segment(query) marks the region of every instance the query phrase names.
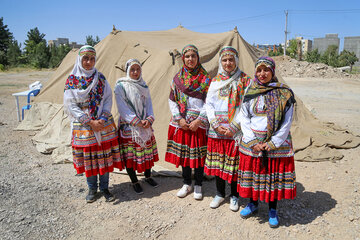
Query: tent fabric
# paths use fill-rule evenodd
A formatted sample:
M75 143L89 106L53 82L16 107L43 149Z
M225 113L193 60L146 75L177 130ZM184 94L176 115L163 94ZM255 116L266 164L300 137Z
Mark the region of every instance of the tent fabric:
M241 37L236 29L227 32L211 34L194 32L180 26L166 31L139 32L115 30L95 46L97 53L97 59L96 68L103 73L113 89L118 78L125 76L125 64L128 59L135 58L142 62L143 77L149 87L154 109L155 118L154 129L160 155L160 160L159 164L171 169L173 166L164 161L170 112L168 105L168 99L171 80L182 65L180 51L187 44L193 44L198 47L201 61L204 67L212 77L217 73L219 52L223 46L232 46L239 51L239 67L250 76L254 76L254 64L257 58L264 54L249 44ZM42 129L34 136L33 140L40 151L46 152L56 151L56 161L61 161L62 157L70 154L61 154L61 152L68 152L64 146L70 146L70 129L68 121L62 110L64 84L75 62L78 49L72 49L64 59L59 67L54 73L41 92L35 99L36 104L29 110L38 114L27 114L25 121L18 126L17 130L23 130L38 129L42 123ZM341 159L342 155L336 148L351 148L360 145L360 138L333 125L321 122L310 113L299 98L297 100L292 131L296 160L311 161L320 161ZM114 98L112 112L117 120L118 115ZM280 75L279 81L283 81Z

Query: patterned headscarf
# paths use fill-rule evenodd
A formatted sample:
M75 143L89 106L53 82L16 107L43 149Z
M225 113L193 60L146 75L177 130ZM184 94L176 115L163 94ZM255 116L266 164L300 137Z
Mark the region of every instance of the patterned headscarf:
M259 81L255 75L256 80L249 88L244 98L244 102L262 95L264 96L265 106L267 118L267 133L265 139L260 139L261 141L266 142L270 140L274 132L278 130L281 125L283 118L285 114L285 107L290 104L290 105L296 103L295 99L294 94L290 88L287 84L280 83L275 75L275 64L274 60L269 57L260 57L255 65L255 73L259 66L264 65L270 68L273 73L272 80L268 83L264 84Z
M188 96L205 100L206 96L210 83L210 77L206 70L201 66L199 57L198 50L195 45L186 45L182 51L182 55L183 65L180 71L175 75L171 85L170 99L178 104L181 116L185 119L187 109L186 109L188 98ZM187 67L184 60L186 51L193 51L197 54L198 60L197 64L193 70Z

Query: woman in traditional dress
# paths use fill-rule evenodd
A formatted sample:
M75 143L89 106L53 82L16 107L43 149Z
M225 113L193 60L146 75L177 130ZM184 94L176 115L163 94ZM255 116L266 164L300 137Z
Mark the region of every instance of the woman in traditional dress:
M210 87L207 95L205 107L210 126L209 130L208 139L207 155L205 163L205 174L215 176L217 193L210 205L211 208L217 208L225 200L225 193L226 181L231 185L230 204L230 209L236 212L239 208L238 202L237 181L237 175L239 160L239 154L238 149L233 138L233 134L238 131L240 127L238 124L234 125L229 124L236 113L240 108L243 95L246 87L252 79L239 69L238 52L233 47L227 46L220 50L218 73L216 77L212 79Z
M193 45L188 45L183 48L182 53L183 66L180 70L174 77L171 84L171 89L169 99L169 104L172 117L170 123L168 132L167 151L165 156L165 160L176 165L176 167L182 166L183 186L177 193L178 197L182 198L189 194L192 190L192 168L194 168L194 176L195 180L194 193L194 198L198 200L202 200L202 191L203 169L205 160L207 139L206 133L208 124L204 107L204 103L210 82L210 77L200 63L198 49Z
M146 182L153 187L158 187L158 183L151 177L151 169L155 162L159 160L157 146L153 132L152 125L155 119L149 89L142 77L142 71L140 62L135 59L131 59L126 62L126 77L120 78L117 82L114 90L115 94L118 111L120 115L119 122L119 140L121 155L126 164L126 169L133 185L134 191L138 194L142 194L143 190L136 175L136 172L140 173L144 172Z
M99 188L108 202L115 200L114 196L108 191L109 179L109 172L112 172L114 167L122 169L123 165L120 158L117 133L113 118L111 114L112 100L112 91L110 86L103 74L94 67L96 62L96 52L93 47L86 45L80 48L74 67L66 82L64 93L64 110L70 118L71 122L72 136L72 145L74 166L78 174L85 173L89 190L86 200L88 203L95 202L98 186L97 174L99 176Z
M241 110L235 121L240 122L243 135L241 139L239 148L240 152L240 161L238 175L238 191L241 197L250 198L250 202L247 205L240 213L241 217L246 218L252 215L258 211L258 201L264 201L269 203L269 223L270 227L279 227L279 219L276 211L277 201L283 199L293 199L296 195L296 182L293 147L291 138L290 129L292 123L295 99L292 90L286 85L279 82L275 75L275 62L270 57L260 57L256 63L255 68L255 80L248 88L244 98Z

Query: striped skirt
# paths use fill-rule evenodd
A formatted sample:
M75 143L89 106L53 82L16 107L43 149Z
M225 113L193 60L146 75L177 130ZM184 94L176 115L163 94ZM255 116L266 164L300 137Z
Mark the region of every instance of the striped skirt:
M236 144L234 140L227 139L223 139L211 138L209 136L208 141L207 154L205 164L204 172L208 175L212 175L217 176L230 183L234 181L236 182L238 177L239 153L238 147L234 145Z
M205 129L199 128L194 132L190 130L184 130L180 128L176 129L177 128L170 125L168 131L167 150L165 156L165 161L169 162L176 165L176 168L180 166L194 168L203 167L205 162L207 143L207 137Z
M115 166L121 170L124 168L124 163L121 161L119 147L117 138L106 142L102 142L100 146L98 144L90 146L72 146L73 158L73 163L76 170L78 174L85 172L86 177L88 177L100 174L101 176L107 172L112 172Z
M154 135L151 138L146 144L145 148L142 147L130 138L121 137L121 133L119 133L119 140L120 150L121 156L125 163L126 168L131 168L139 173L141 173L148 169L150 169L154 166L154 162L157 162L159 159L158 155L157 144Z
M294 199L296 195L296 181L294 157L269 158L268 163L268 168L262 167L261 158L249 156L242 153L240 153L240 161L238 173L238 191L241 197L246 198L251 198L256 201L257 200L268 202L271 201L285 199Z

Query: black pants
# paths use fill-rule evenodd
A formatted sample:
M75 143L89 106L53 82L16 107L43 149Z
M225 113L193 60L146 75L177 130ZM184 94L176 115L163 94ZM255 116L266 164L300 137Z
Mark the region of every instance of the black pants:
M138 178L137 178L135 170L132 169L134 168L126 168L126 170L130 178L132 183L134 183L138 182ZM146 178L149 178L151 175L151 169L147 169L144 174Z
M226 181L221 178L217 176L214 178L216 179L216 183L217 195L224 198L225 196ZM239 195L237 191L237 183L236 181L232 181L230 185L231 189L231 196L239 197Z
M270 201L269 204L269 211L271 208L276 210L277 206L277 200L273 200L275 201ZM254 204L256 206L258 206L258 201L254 201L251 197L250 199L250 202Z
M182 167L182 175L184 180L183 181L184 184L191 185L192 181L191 178L192 170L189 166L187 167ZM204 168L202 167L198 167L200 168L195 168L194 171L195 185L197 185L202 186L202 182L203 178Z

